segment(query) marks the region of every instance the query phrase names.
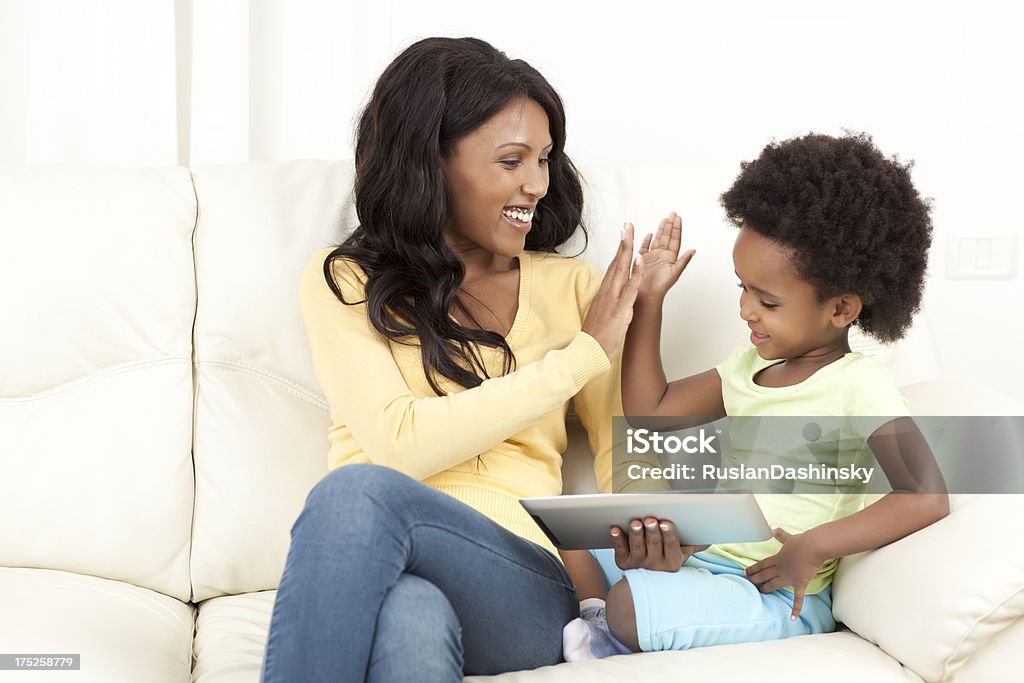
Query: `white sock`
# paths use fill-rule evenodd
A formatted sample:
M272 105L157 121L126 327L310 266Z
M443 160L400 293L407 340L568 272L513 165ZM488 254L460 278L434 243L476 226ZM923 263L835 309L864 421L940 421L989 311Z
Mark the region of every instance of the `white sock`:
M563 629L563 656L567 662L571 662L602 658L619 654L625 654L631 651L610 633L607 625L605 601L597 598L588 598L580 603L580 618L572 620Z

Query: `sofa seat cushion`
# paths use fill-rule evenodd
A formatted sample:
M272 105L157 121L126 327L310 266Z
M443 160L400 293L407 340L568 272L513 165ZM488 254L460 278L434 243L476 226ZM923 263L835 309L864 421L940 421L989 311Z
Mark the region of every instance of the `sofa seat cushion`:
M837 633L793 638L787 640L696 649L688 652L666 652L619 656L603 660L569 664L494 676L469 676L466 683L557 683L691 680L694 675L706 675L714 680L756 680L760 683L825 680L831 683L898 682L920 683L921 679L875 646L848 630ZM210 599L199 605L195 646L194 683L250 683L258 679L276 590Z
M681 652L650 652L623 655L498 676L469 676L465 683L579 683L611 683L619 681L756 681L760 683L792 683L796 681L827 681L831 683L884 683L888 681L921 682L920 678L902 667L895 659L850 631L756 643L698 648Z
M26 677L36 683L73 680L78 683L186 683L190 681L192 640L194 629L194 609L189 605L160 593L122 582L54 570L23 568L0 568L0 642L4 653L37 654L80 654L80 671L36 671Z
M835 633L796 637L784 640L700 648L679 652L661 652L626 655L487 677L472 676L464 679L466 683L546 683L615 683L623 681L756 681L760 683L792 683L796 681L827 681L831 683L852 683L921 682L920 678L880 650L848 630Z
M277 590L250 593L212 598L199 603L198 609L194 647L195 662L192 683L252 683L258 680L274 601Z

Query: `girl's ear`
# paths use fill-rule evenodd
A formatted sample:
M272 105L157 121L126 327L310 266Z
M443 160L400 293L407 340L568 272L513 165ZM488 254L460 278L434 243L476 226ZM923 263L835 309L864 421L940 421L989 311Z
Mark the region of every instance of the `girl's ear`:
M832 321L833 325L840 328L844 328L850 325L857 319L861 312L863 305L861 298L857 295L848 293L832 298L833 306Z

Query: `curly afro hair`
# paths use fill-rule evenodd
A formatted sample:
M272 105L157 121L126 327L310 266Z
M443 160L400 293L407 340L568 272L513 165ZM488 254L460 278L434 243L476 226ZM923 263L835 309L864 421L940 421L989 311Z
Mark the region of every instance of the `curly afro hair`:
M876 147L869 135L851 133L839 138L814 133L767 145L757 159L742 163L740 175L720 199L730 223L756 231L790 249L796 274L815 286L820 301L842 293L858 294L864 306L856 324L867 334L885 343L903 338L921 302L932 231L929 200L922 199L909 178L912 163L901 164L897 158L886 158Z

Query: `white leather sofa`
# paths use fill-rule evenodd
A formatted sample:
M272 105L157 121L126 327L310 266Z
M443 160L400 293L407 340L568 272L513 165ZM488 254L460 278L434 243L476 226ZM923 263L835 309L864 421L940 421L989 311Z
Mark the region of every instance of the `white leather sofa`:
M52 167L0 171L0 653L81 653L80 671L0 672L0 681L255 683L292 523L310 489L326 471L328 411L311 366L297 300L298 275L312 251L337 242L352 223L349 163L300 161L207 167L128 170ZM886 548L842 561L835 585L835 615L846 627L832 634L682 652L631 655L497 676L493 680L522 682L715 680L798 681L941 681L963 683L1024 680L1024 496L955 496L950 518ZM666 334L670 375L707 369L746 338L738 316L729 250L734 233L714 220L687 224L687 241L700 251L672 298ZM592 239L586 256L604 267L625 217L651 220L675 207L700 178L683 169L596 169L588 170ZM928 343L878 350L892 366L917 412L924 414L1022 414L1021 406L998 394L937 379ZM566 490L584 490L593 479L577 433L566 466Z

